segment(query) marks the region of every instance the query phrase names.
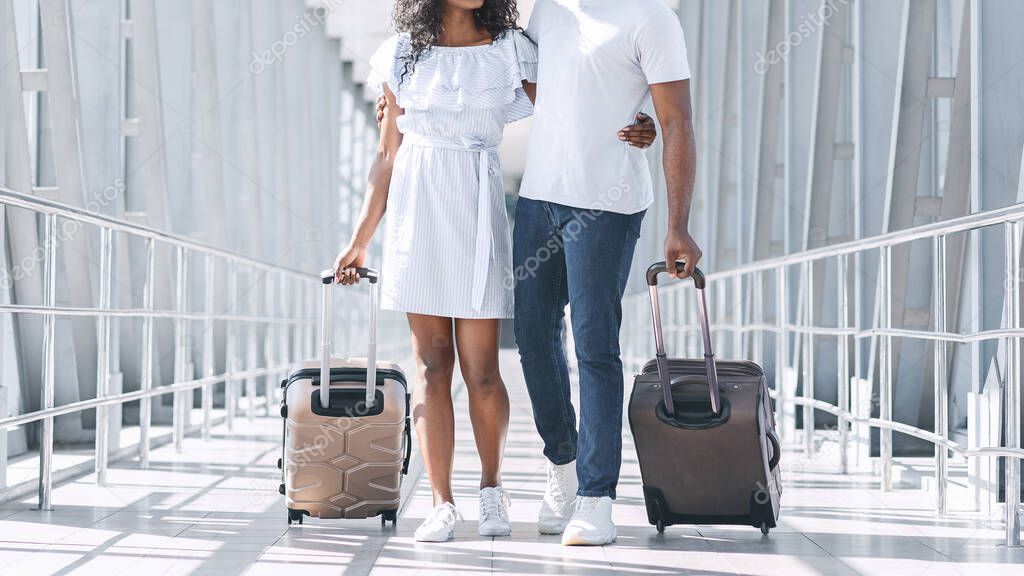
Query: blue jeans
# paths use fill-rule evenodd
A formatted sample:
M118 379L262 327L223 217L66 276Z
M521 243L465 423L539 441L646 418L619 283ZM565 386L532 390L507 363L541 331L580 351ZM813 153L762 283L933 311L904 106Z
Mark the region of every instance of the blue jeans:
M513 247L515 286L515 333L538 432L544 441L544 454L554 464L566 464L576 459L580 496L615 496L621 462L621 435L624 383L619 344L621 303L645 212L629 215L580 209L553 203L520 198L517 203ZM563 342L565 307L569 303L580 379L580 427L577 433Z

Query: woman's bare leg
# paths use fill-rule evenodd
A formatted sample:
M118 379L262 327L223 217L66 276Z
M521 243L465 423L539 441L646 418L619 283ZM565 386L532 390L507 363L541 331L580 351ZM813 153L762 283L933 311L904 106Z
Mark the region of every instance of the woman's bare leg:
M482 467L480 488L497 486L501 484L501 464L509 420L509 401L506 389L500 375L498 359L500 320L477 320L455 319L455 336L461 371L467 386L471 422Z
M455 357L451 318L413 314L408 314L417 369L412 398L412 415L426 471L432 487L434 506L446 502L454 503L451 487L451 477L454 449L454 421L451 388Z

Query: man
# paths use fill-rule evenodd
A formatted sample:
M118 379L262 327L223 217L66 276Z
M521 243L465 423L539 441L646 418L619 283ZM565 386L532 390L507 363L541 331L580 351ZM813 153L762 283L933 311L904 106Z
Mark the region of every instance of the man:
M668 231L664 249L666 261L686 261L681 277L689 276L702 254L687 230L696 163L689 92L689 70L683 33L676 15L660 0L537 0L527 31L540 50L537 105L514 230L515 332L538 431L543 439L548 481L537 527L542 534L562 534L563 545L605 545L617 538L612 513L621 460L621 428L624 383L619 344L621 302L645 211L653 201L652 182L645 153L613 137L621 123L631 120L651 96L662 130L664 145L663 161L668 191ZM580 377L580 423L577 431L563 344L564 310L569 304Z

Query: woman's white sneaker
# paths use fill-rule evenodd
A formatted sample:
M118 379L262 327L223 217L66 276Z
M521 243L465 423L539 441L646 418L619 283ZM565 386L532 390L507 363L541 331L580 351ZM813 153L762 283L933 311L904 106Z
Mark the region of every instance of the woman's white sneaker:
M611 517L612 507L612 500L608 497L589 497L579 496L576 511L564 530L561 545L588 545L599 546L609 544L616 540L617 532Z
M555 535L562 534L575 509L578 484L575 461L562 465L558 465L546 460L547 486L538 517L538 530L540 534Z
M507 536L511 534L511 525L508 512L510 500L503 488L499 487L487 487L480 490L480 499L479 534L486 537Z
M452 539L459 514L455 506L449 502L445 502L435 508L418 528L415 533L415 540L422 542L445 542Z

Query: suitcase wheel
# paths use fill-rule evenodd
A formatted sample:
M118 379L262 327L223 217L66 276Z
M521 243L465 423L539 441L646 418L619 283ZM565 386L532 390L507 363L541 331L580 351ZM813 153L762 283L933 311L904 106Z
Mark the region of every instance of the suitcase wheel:
M381 512L381 525L385 526L388 521L392 521L392 526L397 526L397 510L387 510Z
M303 524L303 520L304 512L299 510L288 509L287 513L288 523L290 525L294 522L298 522L300 525Z
M665 532L666 526L665 521L659 518L656 523L656 527L657 531L659 534L663 534Z
M770 530L769 526L768 526L767 522L762 522L760 526L760 530L762 534L766 536L769 534Z

